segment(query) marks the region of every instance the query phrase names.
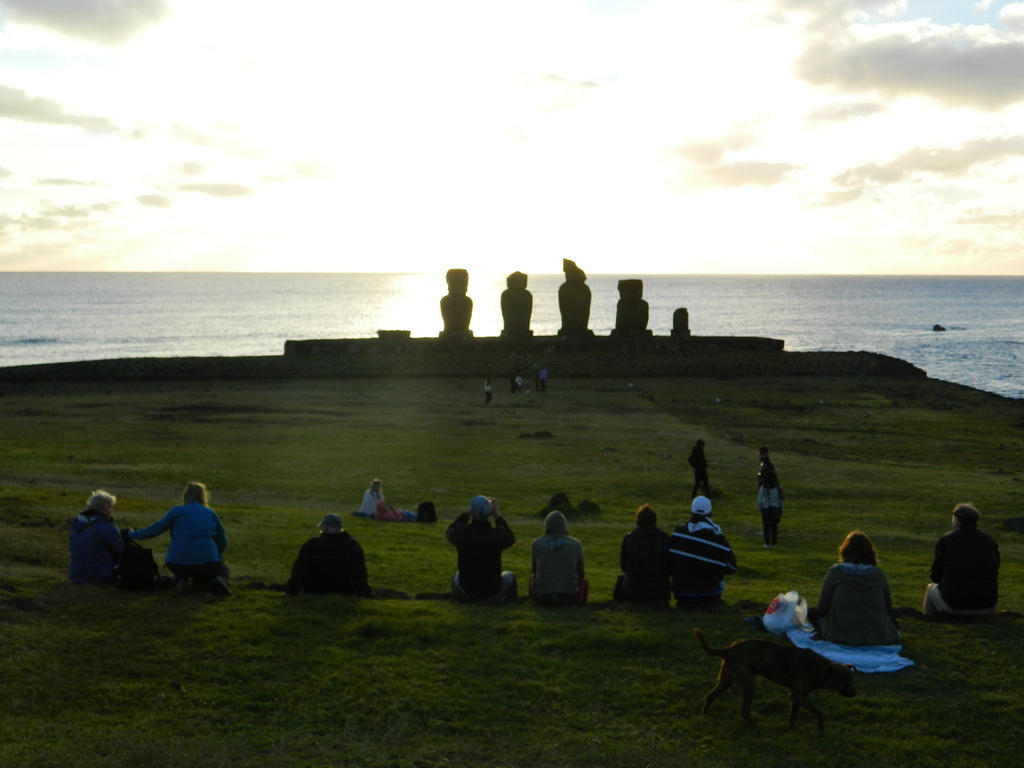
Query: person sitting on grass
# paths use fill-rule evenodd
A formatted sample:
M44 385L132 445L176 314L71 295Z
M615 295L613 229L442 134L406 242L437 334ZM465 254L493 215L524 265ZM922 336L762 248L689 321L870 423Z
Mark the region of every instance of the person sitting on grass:
M515 543L515 537L504 518L499 514L497 500L482 496L474 496L470 501L470 508L457 517L446 530L446 539L456 548L458 568L452 579L451 587L453 599L462 602L495 603L516 601L517 593L517 582L513 572L502 570L501 553ZM488 520L493 517L494 523L493 527Z
M71 581L80 584L113 584L120 553L124 550L124 542L113 520L113 508L116 503L116 497L103 490L97 490L88 499L87 508L72 521L69 546L70 558L68 576Z
M671 592L669 554L669 535L657 525L657 512L651 507L645 504L635 512L636 527L623 537L620 550L620 566L624 574L620 579L621 587L614 596L617 601L636 604L660 603L668 605Z
M143 529L129 532L128 537L135 539L148 539L170 530L171 541L166 554L165 564L175 577L177 593L181 594L187 590L191 581L197 585L206 585L213 594L224 596L232 594L228 586L229 571L223 561L222 553L227 548L227 538L221 521L213 509L209 508L207 489L202 483L190 482L184 489L183 504L172 508L158 521Z
M342 519L338 514L326 514L319 524L320 535L309 539L303 544L294 563L286 589L287 594L296 595L302 592L314 594L338 594L371 597L372 593L369 585L363 550L356 540L344 531Z
M998 599L998 573L1000 565L999 547L992 537L978 529L980 514L972 504L958 504L953 511L952 529L936 542L930 576L932 581L927 587L923 604L923 612L927 618L943 614L968 617L990 615L995 612Z
M380 479L373 479L369 487L364 493L361 505L358 511L354 513L356 516L365 517L373 517L379 502L385 501Z
M544 523L545 534L531 542L532 572L529 584L529 593L533 600L543 605L572 605L587 603L588 581L585 577L582 543L569 535L567 521L563 513L557 510L548 514Z
M711 520L712 505L710 500L702 495L692 500L690 521L676 527L670 539L669 552L673 589L679 607L719 602L725 586L724 577L737 571L736 557L728 541L717 524Z
M821 639L838 644L855 646L897 645L901 643L901 637L892 615L892 603L889 584L885 575L877 566L877 553L869 537L862 532L854 531L847 535L838 550L838 563L830 567L823 580L817 604L808 611L808 619L816 628Z

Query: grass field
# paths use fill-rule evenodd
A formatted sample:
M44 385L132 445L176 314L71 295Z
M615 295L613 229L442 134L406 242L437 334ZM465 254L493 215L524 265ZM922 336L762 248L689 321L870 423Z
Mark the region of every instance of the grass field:
M1020 758L1023 674L1016 653L1024 636L1023 537L1001 526L1021 512L1024 411L1022 404L942 382L869 379L551 380L547 394L499 392L485 409L480 382L460 379L38 385L5 385L0 404L0 764L7 766L440 766L1006 766ZM798 589L811 603L845 533L860 528L874 539L897 606L919 609L934 546L959 501L973 501L1002 550L1000 617L965 624L903 619L904 653L916 666L892 675L857 675L857 699L820 691L812 697L826 714L827 732L820 736L806 713L793 731L785 729L786 691L770 683L759 686L752 729L739 718L739 695L729 691L706 717L697 712L718 668L691 637L698 625L715 645L758 634L740 620L781 591ZM556 491L598 504L601 511L570 520L571 533L584 543L592 606L543 610L526 602L500 607L467 606L436 600L285 596L280 592L297 550L326 512L338 512L366 551L372 587L412 596L445 592L456 559L443 530L477 492L496 496L518 539L504 561L526 583L530 541L543 532L539 512ZM96 487L118 495L117 524L144 527L174 505L189 480L205 481L228 531L234 596L133 594L67 583L67 523ZM716 519L737 551L740 572L726 584L725 606L711 613L629 611L607 603L618 572L618 547L637 505L651 503L666 529L687 518L692 476L685 458L698 436L706 441ZM757 446L769 444L788 499L777 550L762 549L755 500ZM381 523L351 516L371 478L381 477L389 503L408 508L433 500L441 522L431 525ZM167 539L150 540L161 563Z

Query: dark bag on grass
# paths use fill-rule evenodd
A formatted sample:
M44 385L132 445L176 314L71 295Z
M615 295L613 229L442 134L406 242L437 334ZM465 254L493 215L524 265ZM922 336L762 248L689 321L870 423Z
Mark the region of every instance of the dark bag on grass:
M156 590L160 585L159 570L152 553L151 549L144 547L134 540L124 536L125 546L120 556L120 560L115 579L115 583L118 588L129 590Z
M418 522L437 522L437 516L435 506L433 502L427 501L419 504L417 511L417 518Z

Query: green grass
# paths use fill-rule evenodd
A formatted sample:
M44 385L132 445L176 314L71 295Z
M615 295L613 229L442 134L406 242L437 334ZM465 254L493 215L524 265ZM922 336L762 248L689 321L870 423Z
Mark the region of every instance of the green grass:
M1020 619L1005 617L965 624L902 620L906 653L917 665L893 675L857 675L858 698L816 692L829 730L821 737L808 717L786 730L786 692L769 682L759 686L752 729L739 718L739 694L726 693L707 717L696 713L718 667L691 638L696 625L717 645L753 634L740 620L778 592L797 588L811 602L845 532L857 527L874 538L897 605L919 608L934 545L959 500L976 503L1003 553L1000 608L1024 613L1022 537L1000 527L1020 513L1024 419L1021 404L941 382L807 379L693 379L552 381L547 395L499 393L486 409L476 380L7 385L0 400L0 764L15 766L437 766L1000 766L1014 763L1021 731ZM298 548L325 512L339 512L366 551L372 586L410 595L445 592L455 559L443 529L476 492L496 496L519 539L504 561L526 583L530 540L543 532L538 512L556 491L599 504L601 512L569 522L585 546L592 604L608 601L618 570L618 547L638 504L652 503L666 528L686 518L692 475L684 460L697 437L706 439L716 517L738 552L739 572L726 586L726 606L710 614L625 611L615 605L545 611L527 603L491 608L428 600L287 597L279 592ZM207 483L228 531L233 597L138 595L66 583L66 523L95 487L117 494L117 524L141 528L178 502L183 484L194 479ZM759 444L768 443L788 496L777 551L761 548L754 489ZM381 477L389 502L408 508L432 499L442 521L437 525L388 524L351 517L372 477ZM166 536L149 542L162 562Z

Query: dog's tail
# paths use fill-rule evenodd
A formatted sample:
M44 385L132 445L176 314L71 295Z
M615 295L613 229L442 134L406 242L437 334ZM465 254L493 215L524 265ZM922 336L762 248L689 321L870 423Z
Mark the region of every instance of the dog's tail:
M713 648L709 645L700 629L694 627L693 634L699 642L706 653L713 656L725 657L724 649L719 649Z

